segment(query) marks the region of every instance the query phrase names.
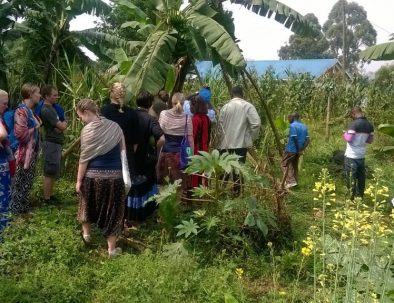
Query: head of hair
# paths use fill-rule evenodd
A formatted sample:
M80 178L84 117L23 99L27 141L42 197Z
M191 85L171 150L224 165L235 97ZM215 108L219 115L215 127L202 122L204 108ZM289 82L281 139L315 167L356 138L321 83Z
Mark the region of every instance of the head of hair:
M7 97L8 97L8 93L4 90L0 89L0 97L6 96Z
M238 97L242 98L244 97L243 90L241 86L234 86L231 90L231 96L234 97Z
M30 83L25 83L21 88L21 95L23 99L29 99L33 93L37 90L39 91L40 90L38 86Z
M152 105L154 98L154 96L148 92L146 91L141 91L137 97L136 102L137 106L138 106L145 109L149 109Z
M351 113L353 114L357 114L355 113L359 114L362 114L363 112L361 107L360 106L356 106L352 108Z
M96 102L91 99L89 99L85 98L87 99L82 99L77 103L76 107L76 111L79 112L89 111L95 114L99 115L99 108Z
M41 94L43 98L47 98L47 97L51 96L51 95L53 91L57 91L57 88L55 86L51 85L47 85L43 86L41 90Z
M299 120L300 118L300 114L297 112L295 112L291 114L294 120Z
M172 97L172 105L176 112L178 113L182 113L183 111L183 106L185 98L183 93L177 92Z
M158 94L159 99L166 103L167 103L169 99L169 95L167 91L163 90L160 90Z
M208 108L207 104L203 98L199 95L196 95L190 98L190 108L192 113L195 114L207 114L208 112Z
M123 108L125 100L126 92L126 88L124 84L119 82L116 82L112 84L110 93L110 97L111 101L115 101L116 103L120 105L120 107L119 111L122 112L123 112Z

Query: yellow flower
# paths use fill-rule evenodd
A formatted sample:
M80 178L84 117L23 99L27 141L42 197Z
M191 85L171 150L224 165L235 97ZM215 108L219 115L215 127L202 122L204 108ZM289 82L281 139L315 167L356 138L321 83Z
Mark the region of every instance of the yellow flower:
M267 245L269 248L272 248L273 244L272 242L268 242Z
M301 250L301 254L304 256L310 256L312 254L312 250L308 247L303 247Z
M243 273L244 275L244 270L241 268L237 268L236 267L235 272L237 275L238 279L242 279Z
M286 296L287 293L284 291L280 291L278 292L279 296L283 297Z

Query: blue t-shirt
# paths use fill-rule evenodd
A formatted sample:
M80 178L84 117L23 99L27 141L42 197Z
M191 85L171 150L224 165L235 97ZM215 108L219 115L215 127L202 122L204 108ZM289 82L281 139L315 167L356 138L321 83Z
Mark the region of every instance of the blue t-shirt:
M295 120L290 124L289 135L288 141L286 147L286 151L292 153L296 153L304 148L305 143L307 138L309 138L308 130L306 126L302 123L299 121ZM298 146L298 150L296 147L294 138L298 139L297 140Z

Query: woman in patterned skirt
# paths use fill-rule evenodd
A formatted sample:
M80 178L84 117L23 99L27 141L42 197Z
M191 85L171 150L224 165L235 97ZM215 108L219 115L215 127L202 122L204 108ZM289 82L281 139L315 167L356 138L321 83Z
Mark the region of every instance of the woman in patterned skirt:
M127 217L129 224L135 225L135 223L144 221L156 208L156 201L146 202L150 197L158 193L156 181L156 172L157 156L156 145L159 149L164 143L164 136L160 126L156 118L150 116L148 112L155 97L148 92L144 91L137 96L136 102L138 107L136 111L138 117L140 129L140 138L135 155L135 176L133 180L132 187L128 197L127 208Z
M193 131L193 127L191 117L185 114L183 110L184 96L182 93L175 93L173 96L171 101L173 106L172 109L162 111L159 118L159 123L164 133L165 138L165 142L159 157L157 169L158 184L163 185L167 176L172 184L175 180L182 179L182 201L185 202L191 197L190 187L191 189L191 179L187 174L182 171L181 167L180 159L181 143L184 136L187 136L191 149L192 154L194 148Z
M81 151L79 163L76 190L79 195L78 221L82 224L83 238L85 242L90 242L90 234L91 224L95 223L107 239L108 247L108 252L110 256L117 256L121 251L120 247L116 247L116 240L122 231L125 206L125 187L122 175L122 162L127 162L124 138L122 130L118 124L99 115L99 110L95 102L89 99L84 99L79 102L76 107L78 116L85 125L81 133Z
M12 187L12 194L11 211L15 214L27 213L31 207L30 194L34 179L39 148L39 129L41 125L41 121L39 117L35 116L32 110L40 100L40 90L38 86L30 84L24 84L21 89L21 94L24 99L15 111L14 118L14 134L19 143L15 153L16 163L16 172Z
M10 167L10 161L13 157L12 153L7 136L8 136L6 128L2 118L4 113L8 106L8 93L0 89L0 235L2 231L8 224L9 210L9 206L11 198L11 173L12 167Z

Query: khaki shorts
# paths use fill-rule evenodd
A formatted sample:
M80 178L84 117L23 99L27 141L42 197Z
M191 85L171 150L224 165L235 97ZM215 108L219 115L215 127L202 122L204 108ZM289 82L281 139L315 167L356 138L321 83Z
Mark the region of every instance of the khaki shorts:
M60 144L44 141L43 144L42 151L43 149L44 163L44 176L57 178L60 174L61 169L62 153L62 145Z

